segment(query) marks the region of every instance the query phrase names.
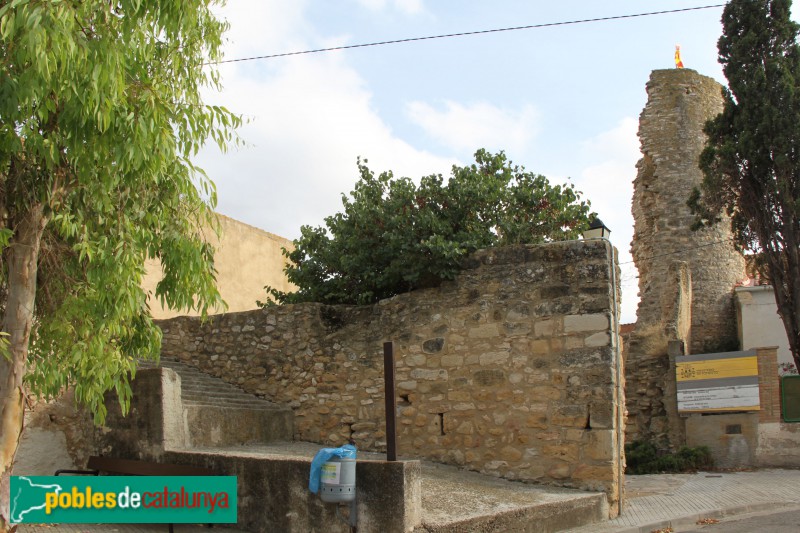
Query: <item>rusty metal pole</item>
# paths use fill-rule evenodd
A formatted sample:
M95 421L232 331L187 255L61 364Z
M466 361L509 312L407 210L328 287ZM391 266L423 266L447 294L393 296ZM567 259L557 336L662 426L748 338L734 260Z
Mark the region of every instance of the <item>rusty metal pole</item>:
M386 428L387 457L387 461L397 461L396 427L396 403L395 380L395 363L392 342L384 342L384 362L385 396Z

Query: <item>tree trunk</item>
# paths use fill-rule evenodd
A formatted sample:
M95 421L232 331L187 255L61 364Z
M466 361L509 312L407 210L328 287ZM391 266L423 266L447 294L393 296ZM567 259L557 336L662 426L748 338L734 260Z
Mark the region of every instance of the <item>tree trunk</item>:
M5 259L8 270L8 281L6 307L2 322L2 331L8 334L8 353L10 359L0 356L0 532L9 531L9 483L12 465L17 449L23 426L24 402L23 378L25 374L27 354L34 317L34 306L37 278L37 267L41 238L47 221L42 204L35 204L17 226Z
M787 336L789 348L794 360L795 366L800 371L800 298L796 293L800 286L799 265L790 263L798 263L790 257L779 257L768 256L768 277L772 285L779 315L783 323Z

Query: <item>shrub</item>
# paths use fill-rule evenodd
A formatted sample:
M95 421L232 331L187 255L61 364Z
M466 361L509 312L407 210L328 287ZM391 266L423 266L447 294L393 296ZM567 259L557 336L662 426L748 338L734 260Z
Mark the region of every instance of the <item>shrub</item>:
M675 453L660 451L652 443L641 441L635 441L625 445L626 463L626 474L638 475L643 474L672 473L692 472L702 469L708 469L713 468L713 458L708 447L702 446L694 448L682 447Z
M367 160L358 163L360 178L350 195L342 197L343 211L326 218L324 227L303 226L291 252L283 250L288 260L285 271L289 280L299 288L296 292L283 292L266 287L270 300L278 303L319 302L329 304L366 304L416 289L436 286L455 277L467 256L478 249L497 245L532 244L577 238L590 225L590 205L572 185L551 185L545 177L527 171L508 160L503 152L495 155L480 149L475 155L476 163L469 166L454 166L448 181L440 175L423 176L418 184L407 178L395 178L390 171L376 175L366 166Z

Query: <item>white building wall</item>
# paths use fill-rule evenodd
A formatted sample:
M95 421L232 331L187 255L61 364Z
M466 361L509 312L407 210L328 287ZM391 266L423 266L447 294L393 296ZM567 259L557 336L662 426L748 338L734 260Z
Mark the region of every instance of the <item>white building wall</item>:
M781 319L777 312L777 307L774 297L774 289L770 286L755 286L751 287L737 287L735 290L740 345L742 350L762 347L777 346L778 363L792 363L793 359L788 345L788 339Z

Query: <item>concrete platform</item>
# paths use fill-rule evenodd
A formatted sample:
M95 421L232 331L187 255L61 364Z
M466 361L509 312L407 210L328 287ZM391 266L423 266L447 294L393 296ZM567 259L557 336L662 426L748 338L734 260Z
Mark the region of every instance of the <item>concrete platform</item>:
M516 482L484 475L454 467L421 460L421 490L422 496L421 525L414 530L419 533L486 532L503 533L509 531L547 533L607 520L608 512L605 494ZM310 461L322 445L303 442L285 442L224 448L194 448L193 452L209 453L276 460L287 459ZM385 454L358 451L359 460L385 461Z
M557 525L562 529L574 533L648 533L661 528L672 527L677 532L696 528L696 522L702 518L717 518L763 511L776 511L800 508L800 470L778 469L765 469L747 472L738 472L635 476L626 476L627 505L622 515L614 520L571 529L566 521ZM433 489L422 502L429 531L453 531L470 532L495 531L526 531L513 526L501 529L504 517L515 513L502 498L526 498L526 496L510 495L502 488L485 492L469 483L470 474L462 478L451 476L451 467L424 468L423 483ZM66 525L22 525L17 533L164 533L166 525ZM534 494L539 487L511 483L517 489L533 491L528 497L547 503L559 503L558 489L547 489L541 494ZM467 525L464 520L477 518L471 509L472 505L494 508L498 520L488 523L473 522ZM212 530L190 525L175 525L178 533L207 533L214 530L223 533L245 533L241 530L218 526ZM529 517L519 523L537 525L540 518ZM498 480L503 487L508 482ZM289 453L305 452L300 449Z
M560 531L568 527L597 523L607 518L606 494L541 486L493 478L447 466L425 462L422 468L422 524L414 532L425 533L487 532L539 532L544 533Z
M430 462L420 462L418 480L422 503L415 513L421 524L414 529L415 533L494 532L526 532L547 533L598 522L607 518L606 494L535 485L501 479ZM284 442L219 448L194 448L190 450L170 452L205 456L223 464L246 464L240 483L253 485L252 474L255 469L271 464L264 472L286 465L306 478L296 480L295 484L273 493L276 498L286 497L286 490L306 491L308 469L312 459L322 445L302 442ZM133 533L166 531L166 525L65 525L55 526L21 526L18 533L98 533L102 531ZM240 527L257 532L275 530L263 522L273 520L275 511L268 504L260 506L261 518L255 520L251 511L245 513L249 519L240 513ZM358 452L358 458L366 465L373 461L385 462L385 454ZM364 532L381 531L385 523L359 523ZM179 533L200 533L203 528L183 525L175 527ZM268 499L271 489L265 485L262 489ZM310 527L318 521L317 517L305 524ZM221 532L240 531L220 527Z
M19 525L16 533L168 533L168 524L61 524L57 525L43 524ZM244 531L218 524L211 528L197 524L174 524L174 533L248 533Z

